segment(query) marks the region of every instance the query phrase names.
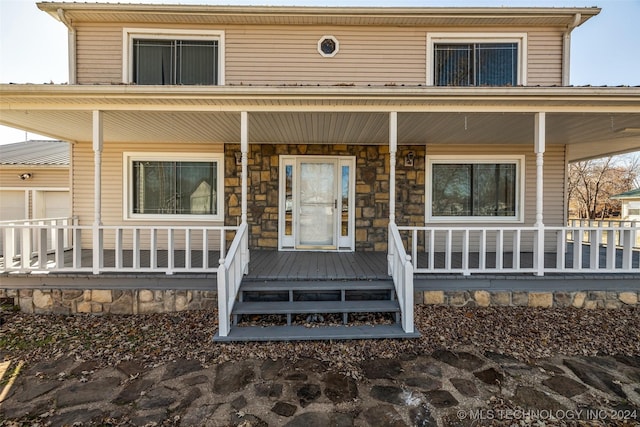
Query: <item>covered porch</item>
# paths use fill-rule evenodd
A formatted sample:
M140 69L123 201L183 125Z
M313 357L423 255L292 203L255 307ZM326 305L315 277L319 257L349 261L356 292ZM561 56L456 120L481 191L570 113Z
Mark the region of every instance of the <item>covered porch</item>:
M612 227L568 225L563 206L547 206L545 187L564 192L563 169L568 161L640 149L637 133L640 126L638 91L588 88L540 88L328 87L324 88L238 87L140 87L32 86L2 86L2 123L36 131L91 148L93 162L81 166L92 170L92 208L70 222L1 224L5 249L2 274L7 278L32 273L80 273L98 276L114 274L216 275L221 337L229 332L231 315L243 279L261 269L252 254L270 248L279 259L265 262L264 267L283 266L274 276L308 274L316 266L315 274L306 280L330 279L349 256L361 270L377 252L385 255L370 266L393 280L405 332L411 332L414 283L433 274L511 274L543 277L550 274L634 274L638 273L637 225L633 223ZM177 226L174 221L135 224L124 211L105 221L106 189L114 201L112 166L103 163L108 148L126 146L131 140L153 152L155 144L208 144L224 151L224 203L216 221ZM490 148L495 153L509 146L521 170L516 216L505 223L499 217L476 226L458 221L453 227L428 215L426 155L445 152L452 145L460 152ZM332 147L332 153L347 153L358 162L347 164L335 159L335 167L346 167L355 193L367 194L369 198L349 198L345 237L338 233L343 227L334 222L335 240L311 248L297 236L283 246L286 199L281 168L298 167L295 157L288 163L279 162L280 148L299 145L297 155L309 155L315 147ZM546 175L545 153L554 151L553 175ZM321 266L308 261L324 259L326 250L333 251ZM336 198L330 209L345 208ZM249 169L261 161L266 170ZM334 213L335 222L346 217ZM253 147L271 147L254 152Z

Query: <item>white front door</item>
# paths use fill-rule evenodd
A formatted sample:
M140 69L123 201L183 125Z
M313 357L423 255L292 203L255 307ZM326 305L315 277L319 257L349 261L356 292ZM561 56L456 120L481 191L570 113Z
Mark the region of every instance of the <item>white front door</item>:
M287 250L354 250L353 216L354 170L355 161L354 157L320 156L282 156L280 162L280 193L279 226L279 248Z
M336 249L336 224L337 208L336 181L337 161L301 159L298 163L298 205L297 236L296 249Z

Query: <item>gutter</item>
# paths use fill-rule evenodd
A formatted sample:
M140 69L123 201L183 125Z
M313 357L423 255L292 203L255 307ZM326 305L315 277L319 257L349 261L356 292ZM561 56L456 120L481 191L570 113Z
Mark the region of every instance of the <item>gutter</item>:
M61 8L57 8L57 18L69 29L68 36L68 55L69 77L69 84L73 85L77 83L76 80L76 31L71 22L67 17L64 10Z
M573 29L580 25L582 18L582 14L577 12L574 16L574 20L569 24L564 32L563 49L562 86L570 86L570 55L571 33Z

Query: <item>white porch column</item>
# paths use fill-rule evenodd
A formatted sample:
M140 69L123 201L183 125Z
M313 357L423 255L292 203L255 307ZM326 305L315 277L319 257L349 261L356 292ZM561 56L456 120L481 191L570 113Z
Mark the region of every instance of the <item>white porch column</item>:
M536 220L535 225L538 229L535 249L536 257L535 261L536 265L536 275L540 276L544 275L544 235L543 212L544 183L543 174L546 128L546 112L540 112L535 114L534 119L534 150L536 154Z
M536 226L543 226L543 199L544 193L543 182L543 170L545 146L546 122L546 112L535 113L535 122L534 139L536 158Z
M390 163L389 190L389 223L395 223L395 209L396 187L396 164L397 142L397 112L389 112L389 141Z
M242 188L241 199L241 223L247 223L247 201L248 181L247 177L248 173L248 112L241 112L241 169L241 184Z
M103 244L101 225L101 170L103 143L103 112L97 110L93 112L93 124L92 122L93 131L92 136L93 140L94 162L94 211L93 234L93 273L98 275L103 263L103 258L102 254Z

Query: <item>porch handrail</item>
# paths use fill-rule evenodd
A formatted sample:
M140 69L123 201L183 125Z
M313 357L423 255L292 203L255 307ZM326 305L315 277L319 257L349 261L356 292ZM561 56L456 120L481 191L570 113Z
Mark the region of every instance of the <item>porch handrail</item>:
M248 243L248 227L245 221L240 226L225 258L221 257L217 275L218 318L219 316L218 333L220 337L228 336L231 327L230 318L231 314L240 286L243 276L248 273L249 256Z
M72 223L40 220L18 222L0 223L0 238L5 240L0 265L0 272L92 272L96 274L107 272L131 273L148 272L172 274L178 272L194 272L213 273L217 271L217 265L208 261L210 250L220 251L218 258L225 256L226 232L238 230L236 226L170 225L99 225L79 225L75 216ZM55 241L53 248L48 249L47 241ZM12 236L20 237L20 245L16 244ZM68 235L70 244L64 244ZM177 259L176 254L180 254L181 259ZM197 256L201 254L201 261Z
M405 238L413 260L415 273L460 273L467 275L474 273L533 273L539 275L546 273L640 273L640 247L635 243L639 230L637 223L630 223L624 226L585 226L573 227L551 226L514 226L464 227L454 228L443 226L399 226L398 230Z
M60 221L78 220L78 216L62 216L60 217L34 218L30 219L24 219L6 220L0 221L0 225L7 225L19 223L24 224L35 224L40 225L44 222L45 223L52 223Z
M0 239L2 251L3 267L0 271L13 265L13 260L19 260L21 270L28 269L31 265L31 260L34 256L40 259L40 265L46 259L48 254L55 253L61 253L72 248L73 244L73 238L72 227L77 226L78 216L64 216L61 217L10 220L0 221Z
M401 312L401 325L405 333L414 333L414 315L413 308L414 298L413 275L414 271L411 261L411 257L407 255L400 235L398 230L398 226L394 223L390 222L389 227L388 262L388 270L393 279L395 289Z

